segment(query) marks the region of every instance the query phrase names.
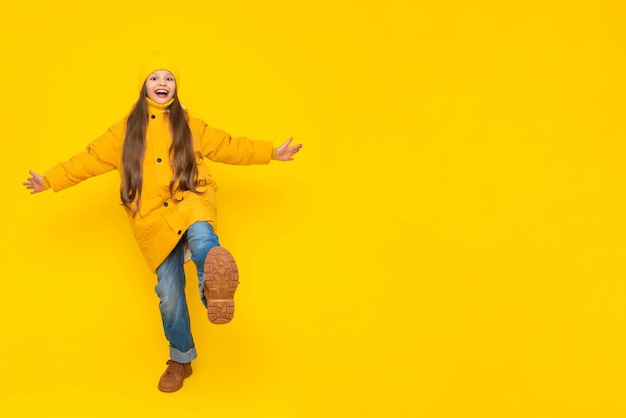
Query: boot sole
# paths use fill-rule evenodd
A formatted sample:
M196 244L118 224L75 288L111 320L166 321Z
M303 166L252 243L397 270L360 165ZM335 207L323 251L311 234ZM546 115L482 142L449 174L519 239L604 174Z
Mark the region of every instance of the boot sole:
M206 256L204 267L204 294L207 301L207 311L209 321L214 324L224 324L230 322L234 316L234 294L239 283L238 269L234 259L228 250L222 247L213 247Z

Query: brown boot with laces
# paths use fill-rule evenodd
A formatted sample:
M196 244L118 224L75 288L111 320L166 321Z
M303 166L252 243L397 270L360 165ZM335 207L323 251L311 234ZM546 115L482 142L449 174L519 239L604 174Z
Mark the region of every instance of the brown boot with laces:
M192 373L191 363L185 363L185 364L176 362L170 359L166 363L168 366L166 370L161 377L158 385L158 389L163 392L174 392L182 388L184 379L190 376Z

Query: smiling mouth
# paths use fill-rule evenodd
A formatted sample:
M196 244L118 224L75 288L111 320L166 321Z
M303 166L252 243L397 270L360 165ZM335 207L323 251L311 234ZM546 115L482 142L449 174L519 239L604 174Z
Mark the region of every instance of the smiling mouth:
M167 97L167 96L169 92L166 90L159 89L161 90L156 90L155 93L158 97Z

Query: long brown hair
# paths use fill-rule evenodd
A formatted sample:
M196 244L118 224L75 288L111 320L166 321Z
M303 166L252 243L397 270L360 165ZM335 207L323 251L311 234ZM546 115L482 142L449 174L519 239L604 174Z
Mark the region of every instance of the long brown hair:
M142 171L145 149L148 119L147 93L145 83L137 101L129 114L126 125L126 131L122 154L121 166L122 180L120 190L120 195L123 205L135 214L139 209L142 191L143 175ZM188 123L187 115L178 98L177 92L175 92L174 99L169 108L170 132L172 136L172 144L169 149L171 166L173 175L170 181L169 189L173 199L176 191L191 191L197 194L196 183L198 174L191 133Z

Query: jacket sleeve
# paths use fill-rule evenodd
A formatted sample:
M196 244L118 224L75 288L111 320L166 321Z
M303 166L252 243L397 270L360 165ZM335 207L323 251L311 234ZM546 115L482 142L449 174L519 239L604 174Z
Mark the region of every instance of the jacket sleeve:
M225 132L211 127L199 119L193 122L192 134L197 137L202 155L212 161L237 165L264 164L269 163L272 157L273 147L272 143L268 141L263 141L253 140L243 137L232 137Z
M120 163L122 146L124 134L124 121L122 121L107 130L104 134L88 145L84 151L78 153L66 161L57 164L45 172L44 176L52 189L56 192L75 185L87 179L107 172L118 168Z

